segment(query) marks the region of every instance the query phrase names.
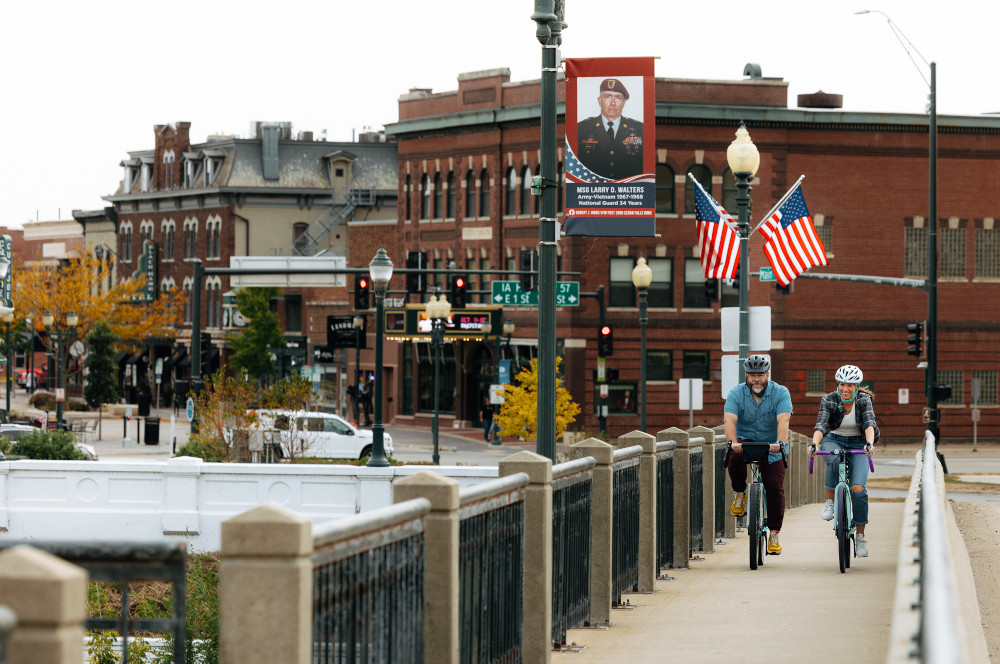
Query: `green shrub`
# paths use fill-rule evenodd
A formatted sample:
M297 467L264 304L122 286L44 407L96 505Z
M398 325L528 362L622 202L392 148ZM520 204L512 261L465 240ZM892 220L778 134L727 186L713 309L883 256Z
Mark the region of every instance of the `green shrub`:
M75 446L75 441L73 433L68 431L40 430L29 433L10 445L10 453L29 459L44 460L84 460L85 456Z
M177 452L177 456L183 456L198 457L202 459L206 462L227 462L225 442L220 439L208 436L203 436L199 434L193 434L187 443L182 446Z
M34 408L46 411L52 411L56 409L56 401L55 394L51 392L41 391L36 391L29 399L29 405Z
M67 411L84 412L88 412L91 410L85 400L78 397L69 397L66 401L65 406Z

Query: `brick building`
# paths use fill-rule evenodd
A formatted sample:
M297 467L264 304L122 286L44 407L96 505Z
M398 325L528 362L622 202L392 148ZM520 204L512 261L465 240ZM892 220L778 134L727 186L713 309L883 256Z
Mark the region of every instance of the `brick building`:
M759 68L748 67L749 79L729 81L656 79L657 238L562 237L558 250L558 269L588 294L604 286L608 321L614 329L614 352L607 365L619 371L609 397L608 435L617 436L639 426L635 398L640 369L638 316L631 271L638 256L646 256L653 270L647 347L649 431L688 424L688 413L679 411L678 378L705 379L705 409L694 414L695 424L717 425L722 417L720 306L736 306L737 290L724 282L719 302L708 300L699 262L690 172L735 216L735 186L725 153L742 119L762 155L752 192L754 226L803 173L805 198L827 250L829 265L812 272L918 278L926 277L928 190L927 115L847 112L839 108L789 107L786 81L760 77ZM527 181L539 168L540 81L511 82L508 69L460 74L456 91L412 90L399 98L399 121L386 129L398 142L398 261L413 251L428 251L430 267L464 270L516 270L520 251L537 247L538 210ZM944 438L972 438L972 385L978 383L979 437L999 438L1000 319L993 304L1000 298L1000 227L993 193L1000 182L1000 119L989 117L939 116L938 207L939 233L938 380L953 386L953 397L941 405ZM884 438L920 435L925 372L906 351L906 324L927 318L927 295L921 289L799 278L786 294L753 278L749 304L772 307L772 378L790 388L795 406L794 430L811 431L822 394L835 388L834 371L845 362L861 365L877 396L876 410ZM583 410L574 428L597 433L596 335L600 309L595 298L584 297L581 305L558 308L558 345L566 385ZM485 386L491 381L493 346L481 339L448 344L443 396L444 422L476 422ZM415 335L390 352L403 380L389 385L398 422L429 418L430 364L424 338ZM511 351L518 365L536 355L537 309L517 306L501 313L516 324ZM767 264L759 232L750 237L751 272ZM470 273L470 287L482 298L496 274L479 276ZM563 81L559 81L559 173L562 180Z
M120 362L135 365L136 390L150 389L155 358L165 359L165 394L170 396L173 380L185 380L190 373L192 265L199 258L206 268L228 268L233 256L345 256L349 264L362 263L349 255L349 236L354 228L395 239L396 146L379 133L364 133L358 142L331 142L310 132L293 133L291 123L254 123L249 137L211 136L203 143L191 144L189 122L155 126L153 148L130 152L122 163L123 179L115 193L105 197L112 207L102 211L78 212L78 220L93 233L86 245L114 256L119 279L138 272L147 242L154 244L156 279L161 294L176 288L188 292L188 303L176 343L137 339L145 348ZM336 284L331 278L331 287L286 289L273 305L289 347L279 354L283 373L313 362L312 348L325 345L327 315L354 315L348 295L351 279ZM226 336L237 332L242 322L235 312L228 275L208 275L201 284L202 330L211 335L213 368L226 359ZM334 406L343 392L335 366L345 367L346 353L336 353L324 376L324 397Z

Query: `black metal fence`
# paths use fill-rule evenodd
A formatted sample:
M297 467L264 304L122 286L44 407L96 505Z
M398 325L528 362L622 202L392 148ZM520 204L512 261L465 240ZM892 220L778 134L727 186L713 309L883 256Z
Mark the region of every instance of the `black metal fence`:
M704 516L703 458L703 447L693 448L689 456L690 462L690 540L689 554L704 548L703 534Z
M379 510L318 526L314 532L313 575L313 661L322 664L368 662L423 662L424 556L424 517L430 508L427 499L416 499Z
M524 544L524 486L528 476L516 474L470 488L461 493L462 505L459 510L460 588L459 608L460 622L460 661L469 664L515 664L522 661L522 639Z
M612 482L613 504L612 543L612 607L621 605L621 594L637 590L638 578L640 486L639 479L639 454L641 447L615 450Z
M0 544L0 550L21 544L29 544L86 570L91 581L120 582L121 608L118 618L89 618L83 623L86 630L115 630L122 636L122 661L128 661L128 634L135 632L166 632L172 635L174 664L185 664L186 542L126 542L44 541L18 542L7 541ZM172 585L173 604L171 617L166 619L146 618L131 618L129 611L129 584L147 581L167 581Z
M590 549L592 521L592 471L596 461L589 457L553 466L552 591L552 641L555 649L566 645L567 630L587 622L590 614Z
M657 570L674 565L673 537L674 507L674 467L673 450L675 443L671 442L657 443L656 463L657 481L657 492L656 501L657 507L656 554Z
M715 526L715 535L717 540L721 540L725 535L725 521L727 474L725 466L725 459L727 449L725 445L717 445L715 449L715 508L714 512Z

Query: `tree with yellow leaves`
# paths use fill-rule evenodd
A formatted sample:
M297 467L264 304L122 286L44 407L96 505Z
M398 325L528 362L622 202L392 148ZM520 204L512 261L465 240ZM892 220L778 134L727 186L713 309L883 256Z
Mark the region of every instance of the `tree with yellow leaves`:
M518 384L504 384L504 400L494 421L501 435L509 435L518 436L526 440L534 439L537 434L537 358L531 360L530 366L521 370L515 378ZM556 401L556 438L560 437L570 423L574 422L581 409L573 400L570 394L562 385L562 381L557 376ZM556 357L556 367L557 373L563 358Z
M161 292L154 301L137 301L145 282L140 278L125 279L105 290L97 287L101 272L110 269L89 252L79 258L63 262L57 266L37 265L27 268L12 266L12 297L17 321L30 320L30 328L37 332L44 331L43 316L49 311L58 325L64 326L67 314L76 313L78 321L73 337L83 340L100 322L105 322L118 340L116 347L136 350L149 337L174 337L186 302L186 295L179 288L165 294ZM56 351L53 337L44 337L52 352ZM70 344L64 343L63 354L67 353Z

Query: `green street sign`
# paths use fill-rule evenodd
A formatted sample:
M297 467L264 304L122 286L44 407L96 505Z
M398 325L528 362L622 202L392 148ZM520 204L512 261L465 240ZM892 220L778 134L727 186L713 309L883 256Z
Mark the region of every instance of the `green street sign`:
M773 269L769 267L760 267L759 272L760 282L771 282L776 281L773 273Z
M538 291L532 291L525 292L521 290L519 281L492 281L491 285L492 289L491 304L509 306L538 306ZM578 306L580 302L579 287L579 282L562 281L556 283L556 306Z

